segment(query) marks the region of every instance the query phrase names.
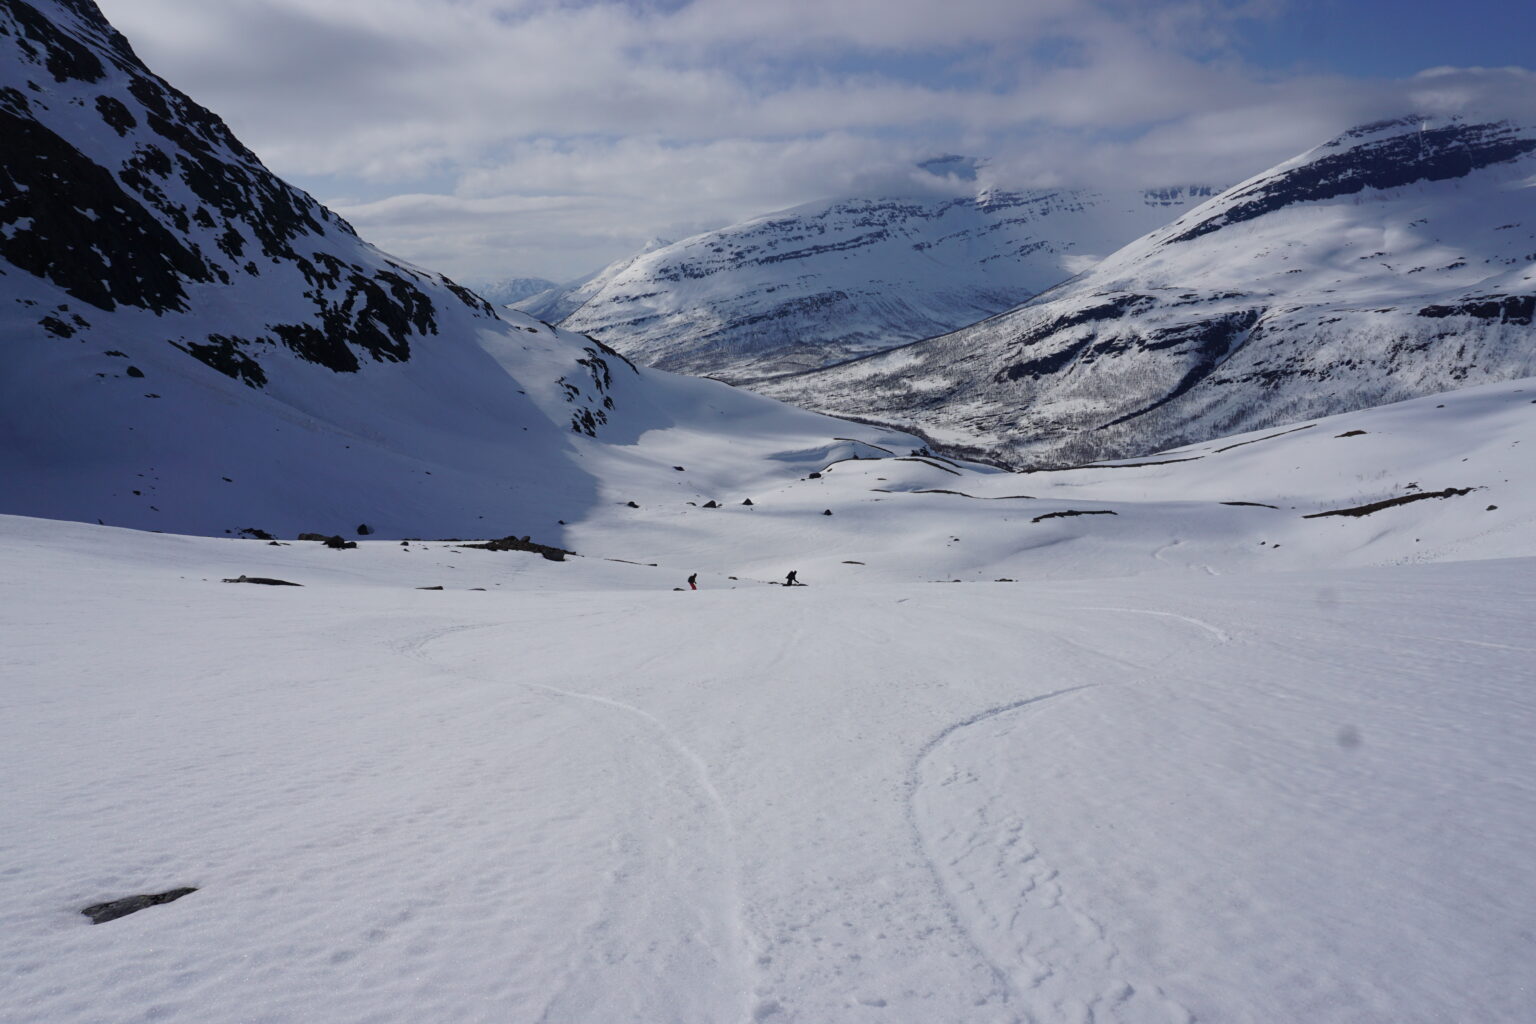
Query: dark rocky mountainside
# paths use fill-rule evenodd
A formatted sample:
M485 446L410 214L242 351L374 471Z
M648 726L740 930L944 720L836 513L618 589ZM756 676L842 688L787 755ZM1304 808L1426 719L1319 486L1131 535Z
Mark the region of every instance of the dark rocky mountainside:
M1126 457L1267 425L1356 409L1470 384L1536 374L1536 215L1530 201L1536 166L1536 133L1529 126L1470 118L1439 121L1410 117L1361 127L1233 188L1124 248L1081 276L1016 309L951 334L824 370L766 383L759 390L812 408L920 429L940 443L1029 467Z
M166 340L194 358L255 388L266 384L265 352L277 349L337 372L357 371L361 360L404 361L414 345L439 335L444 314L489 320L493 315L480 298L439 277L384 256L359 241L348 223L271 174L219 119L148 70L89 0L43 3L8 0L0 8L0 130L6 140L0 179L0 255L12 268L40 278L80 304L61 317L55 303L35 306L37 326L54 333L91 324L94 311L139 310L164 318ZM266 308L260 319L244 314L257 304ZM25 283L12 280L6 290L28 292Z

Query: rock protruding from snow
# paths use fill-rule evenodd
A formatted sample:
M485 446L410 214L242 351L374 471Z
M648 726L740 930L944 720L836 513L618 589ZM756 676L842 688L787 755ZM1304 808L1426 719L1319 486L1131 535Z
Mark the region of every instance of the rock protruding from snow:
M92 924L105 923L128 915L149 907L171 902L197 891L197 887L183 887L156 894L137 895L92 905L82 909L81 913L90 918Z

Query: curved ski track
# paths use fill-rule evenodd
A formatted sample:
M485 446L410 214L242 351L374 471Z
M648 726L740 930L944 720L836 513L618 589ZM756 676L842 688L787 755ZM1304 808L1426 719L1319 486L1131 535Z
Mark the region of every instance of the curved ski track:
M1195 1016L1156 986L1124 978L1120 952L1106 926L1074 906L1058 879L1058 874L1024 836L1025 823L1013 814L992 822L989 812L997 794L978 792L975 799L947 801L967 817L963 827L925 825L919 802L925 787L986 784L979 771L965 766L963 754L953 758L942 777L933 763L938 753L954 746L964 731L1000 725L1009 716L1075 692L1122 684L1103 682L1068 687L983 710L941 729L916 753L906 781L908 818L918 847L946 904L946 915L996 977L1002 1000L1023 1007L1026 1021L1044 1024L1061 1020L1147 1024L1190 1024ZM1230 643L1230 635L1215 625L1191 616L1149 609L1097 606L1066 609L1072 611L1107 611L1175 619L1197 627L1219 644ZM1167 656L1151 666L1138 665L1063 637L1055 639L1144 673L1163 665ZM1008 906L991 905L986 893L1018 893Z
M723 968L736 974L740 1020L751 1019L754 992L751 951L756 945L745 921L740 891L736 833L725 803L710 776L707 764L660 719L641 708L607 697L513 678L508 681L523 689L555 698L610 710L635 721L684 769L685 780L662 765L630 766L645 769L677 792L691 787L704 797L696 802L715 822L691 830L703 840L683 845L703 848L707 858L717 862L725 889L717 911L735 947L730 950L691 949L694 956L718 955ZM585 925L584 958L608 966L634 959L633 969L649 975L668 975L663 965L615 947L625 929L613 927L613 918L648 918L652 903L658 899L655 881L641 875L656 868L650 861L662 861L662 871L672 866L672 840L691 831L684 827L668 831L660 842L661 849L648 849L648 836L628 837L619 843L626 864L609 881L601 911ZM572 964L571 974L551 996L536 1019L540 1024L582 1024L605 1010L591 1002L600 993L584 990L580 977L584 964ZM397 645L397 653L432 664L427 647L466 632L496 629L500 623L449 626L424 632ZM666 813L697 818L675 798L668 809L650 808L650 818ZM680 1022L681 1005L637 1007L647 1013L669 1013ZM695 885L678 889L685 903L698 904L702 894ZM645 891L637 897L629 892L637 886ZM699 1018L695 1024L716 1024L713 1020ZM437 668L463 674L463 669ZM680 875L676 882L694 881ZM472 677L489 680L476 671ZM653 958L656 949L644 951Z

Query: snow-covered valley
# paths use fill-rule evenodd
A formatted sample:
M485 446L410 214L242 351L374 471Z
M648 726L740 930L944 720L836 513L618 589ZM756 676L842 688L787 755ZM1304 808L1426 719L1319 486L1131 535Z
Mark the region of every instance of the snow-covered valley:
M311 543L183 537L17 517L0 518L6 801L0 814L0 985L9 1019L245 1021L1506 1021L1529 1019L1532 887L1525 856L1536 836L1532 681L1536 496L1522 449L1536 442L1536 382L1493 385L1173 452L1133 465L1018 475L834 441L787 476L770 454L710 471L703 439L656 435L686 470L665 476L614 460L607 498L563 536L580 553L561 561L434 540L368 540L342 552ZM197 892L93 928L78 911L105 900L184 887ZM1463 485L1478 489L1342 517L1304 516ZM290 580L300 587L229 585L240 576ZM792 568L808 586L773 585Z
M828 371L827 405L871 421L935 405L934 436L1071 448L1067 433L1103 419L1105 395L1168 418L1114 434L1118 460L1021 473L934 453L919 433L829 417L723 384L659 371L376 250L337 215L268 171L219 118L149 70L90 0L18 0L0 6L0 428L0 1013L5 1024L506 1022L676 1024L1525 1023L1535 1018L1536 652L1536 367L1530 366L1530 131L1491 123L1447 128L1403 157L1404 125L1376 126L1232 190L1039 301L959 333ZM657 341L685 361L734 323L743 367L807 358L774 347L823 318L818 298L864 281L852 320L917 331L1096 248L1121 213L1147 217L1145 192L1093 214L1083 194L1044 192L919 209L838 203L669 245L547 300L634 299L658 267L693 283L657 303ZM1330 323L1355 349L1319 345Z

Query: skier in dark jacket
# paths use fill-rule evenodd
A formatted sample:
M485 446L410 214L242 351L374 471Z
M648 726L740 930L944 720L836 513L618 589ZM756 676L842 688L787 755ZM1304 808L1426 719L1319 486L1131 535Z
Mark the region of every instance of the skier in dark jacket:
M697 590L697 572L688 577L688 583L690 590Z
M787 586L792 586L801 585L797 578L797 570L792 570L788 572L784 585Z

